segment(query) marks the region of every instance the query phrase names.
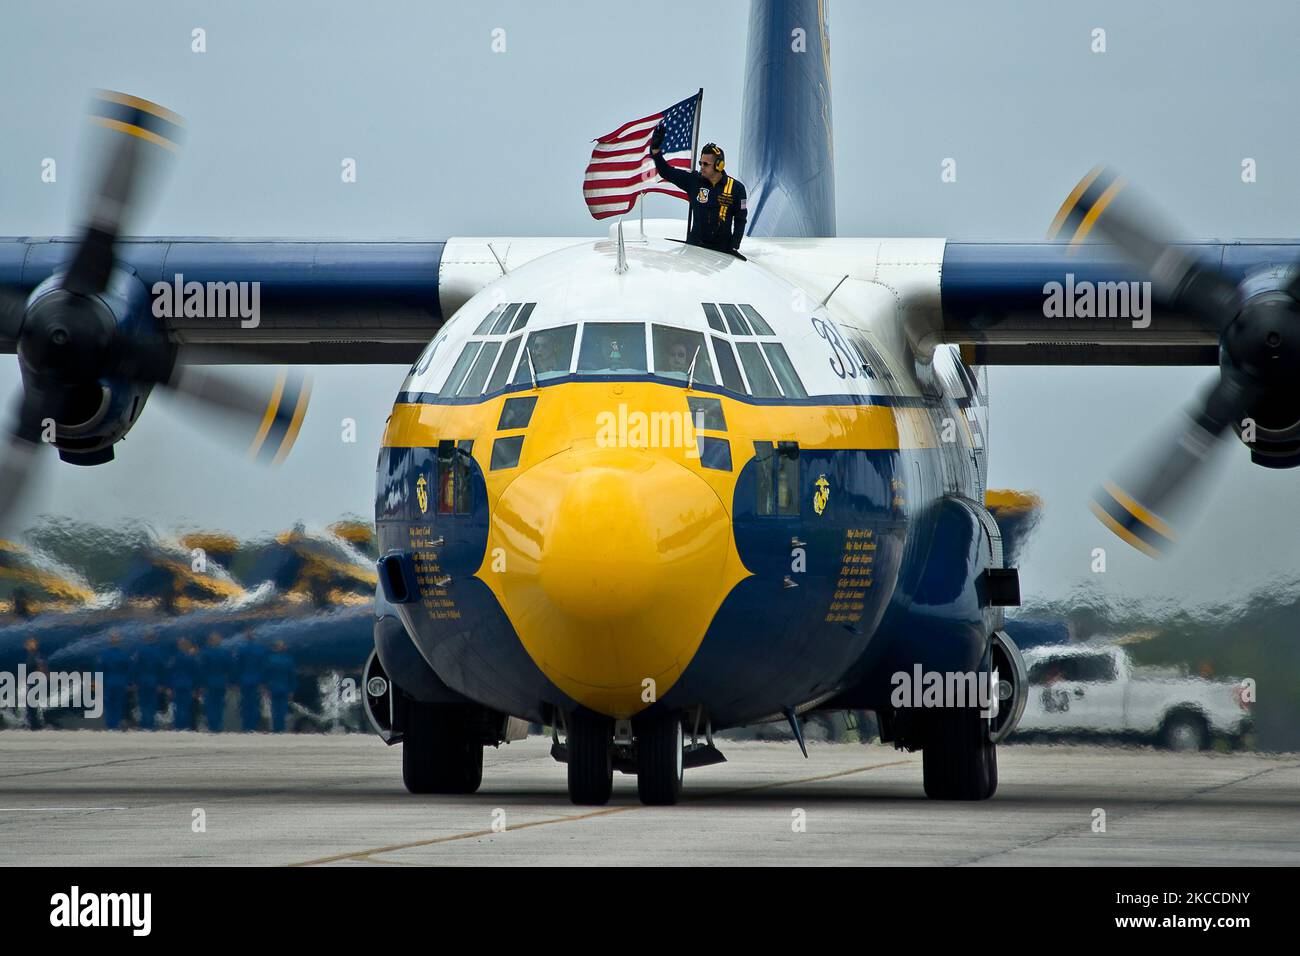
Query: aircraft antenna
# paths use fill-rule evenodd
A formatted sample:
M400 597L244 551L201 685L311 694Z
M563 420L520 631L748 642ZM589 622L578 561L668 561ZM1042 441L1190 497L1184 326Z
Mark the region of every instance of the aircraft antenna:
M820 308L824 308L834 294L849 276L847 273L830 291L827 295L821 302L819 306Z
M624 242L623 227L621 218L618 223L617 234L617 249L616 274L623 274L627 272L628 267Z

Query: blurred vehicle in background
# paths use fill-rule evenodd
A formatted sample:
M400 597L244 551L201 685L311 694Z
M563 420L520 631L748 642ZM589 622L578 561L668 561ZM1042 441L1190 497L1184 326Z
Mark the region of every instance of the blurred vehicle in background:
M1178 668L1135 666L1127 651L1118 645L1093 645L1045 646L1024 651L1029 680L1028 702L1013 740L1052 737L1127 739L1154 743L1175 751L1207 750L1217 738L1236 749L1252 726L1251 699L1242 680L1188 676Z

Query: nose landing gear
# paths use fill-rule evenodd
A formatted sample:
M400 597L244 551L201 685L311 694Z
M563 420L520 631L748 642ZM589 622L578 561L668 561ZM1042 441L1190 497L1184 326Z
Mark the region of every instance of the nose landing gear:
M680 714L662 714L633 719L631 738L624 729L616 739L614 719L587 712L567 715L567 742L553 748L553 755L567 763L568 790L571 801L578 805L603 805L611 799L613 770L637 774L639 798L647 805L673 805L680 799L686 760L683 724ZM711 746L701 749L699 764L718 762L723 759Z
M684 737L681 717L675 714L660 714L634 722L636 738L638 793L642 803L648 805L675 805L680 798L684 773Z
M567 753L567 774L569 795L572 803L579 805L603 805L608 802L612 791L613 765L613 739L614 721L610 718L592 714L572 714L568 718Z

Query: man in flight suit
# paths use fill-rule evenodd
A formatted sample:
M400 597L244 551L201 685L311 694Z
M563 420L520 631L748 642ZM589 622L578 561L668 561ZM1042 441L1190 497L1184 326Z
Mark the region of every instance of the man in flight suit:
M34 674L39 672L48 675L48 665L39 650L39 643L36 638L29 638L25 641L26 659L26 671L28 675ZM31 706L25 707L27 723L30 729L35 730L40 729L44 723L43 709ZM15 591L14 601L16 608L20 599Z
M245 636L245 642L239 650L238 661L240 692L240 709L242 730L247 733L259 731L261 722L261 688L264 678L263 673L266 661L266 649L256 641L252 633L248 632Z
M145 730L153 730L159 702L159 687L163 662L161 650L158 646L156 634L147 632L141 647L136 652L134 665L137 699L140 711L140 727Z
M97 668L103 677L104 687L104 721L108 730L117 729L121 724L124 714L131 667L131 661L127 652L120 647L120 636L114 631L109 638L109 647L98 657Z
M230 681L234 662L229 652L222 644L219 633L213 632L208 639L208 646L201 654L201 666L204 676L205 687L204 698L204 711L207 723L207 727L210 732L222 732L223 726L227 687Z
M272 733L284 733L290 696L296 684L296 669L292 657L287 653L285 641L279 640L273 646L273 653L267 658L265 667L267 687L270 695Z
M181 639L177 645L177 652L171 663L169 678L174 710L173 728L177 730L194 730L193 706L195 685L200 675L200 668L197 648L189 640Z
M686 242L724 252L735 252L739 250L747 218L747 194L743 184L725 173L725 156L722 149L713 143L706 144L701 150L698 173L673 167L663 158L662 147L665 133L662 122L652 135L650 152L659 175L685 192L691 205L691 224Z

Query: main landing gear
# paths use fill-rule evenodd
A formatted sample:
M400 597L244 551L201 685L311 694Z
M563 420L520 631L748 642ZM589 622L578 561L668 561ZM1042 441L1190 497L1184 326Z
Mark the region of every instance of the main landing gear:
M465 794L477 792L482 780L483 745L478 731L463 708L432 705L411 701L407 705L402 743L403 780L409 792L417 794Z
M584 712L569 715L565 758L567 762L568 788L571 801L579 805L604 805L611 797L614 769L636 773L641 803L648 805L673 805L680 799L684 775L685 751L684 731L680 714L658 714L632 720L632 740L615 741L615 723L613 719Z
M954 800L984 800L994 795L998 784L996 745L989 737L990 720L982 716L978 708L935 709L924 714L926 729L922 753L924 791L931 799Z
M614 722L612 718L587 714L570 715L567 742L567 769L568 789L571 801L578 805L603 805L608 802L612 791L613 767L613 742Z

